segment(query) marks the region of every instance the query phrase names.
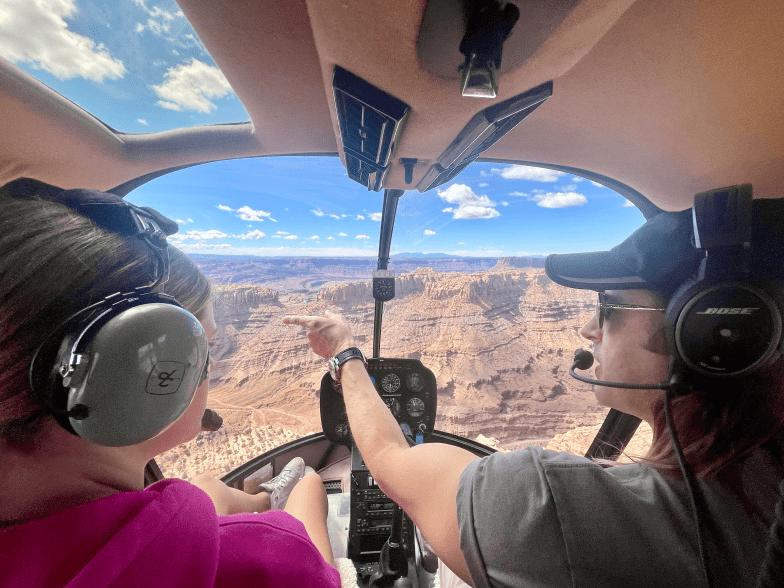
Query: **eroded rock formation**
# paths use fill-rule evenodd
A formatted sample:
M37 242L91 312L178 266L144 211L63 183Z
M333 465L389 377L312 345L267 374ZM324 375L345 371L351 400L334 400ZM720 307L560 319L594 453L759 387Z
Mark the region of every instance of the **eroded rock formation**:
M387 357L419 358L436 375L439 397L437 428L473 438L481 434L495 438L507 449L534 442L544 444L556 436L577 427L598 425L607 411L598 406L588 385L577 382L567 375L574 349L586 344L577 331L594 310L595 293L564 288L550 281L540 269L507 267L470 274L436 272L428 267L396 277L396 298L385 305L380 353ZM228 463L241 463L269 448L264 440L279 435L281 442L320 429L318 390L326 363L310 351L302 329L281 324L286 314L322 315L327 309L344 314L367 353L372 349L373 302L369 281L331 284L310 296L284 294L261 286L219 285L215 316L219 331L214 340L210 406L222 414L232 414L223 430L197 439L208 454L232 453L231 459L203 458L198 464L231 469ZM195 460L182 456L183 474L194 471ZM171 469L178 460L176 455L164 460Z

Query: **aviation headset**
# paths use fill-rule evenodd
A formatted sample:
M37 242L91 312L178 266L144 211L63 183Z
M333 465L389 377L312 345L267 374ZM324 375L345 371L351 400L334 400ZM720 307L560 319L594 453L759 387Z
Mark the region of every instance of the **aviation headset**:
M764 244L763 235L752 235L752 226L758 234L766 231L763 213L759 211L774 201L762 201L752 202L752 185L747 184L696 194L693 211L694 246L705 251L696 277L685 282L672 296L665 312L665 333L667 350L674 359L672 372L719 378L730 378L750 374L775 361L784 349L782 327L784 312L784 293L781 287L762 277L764 268L775 268L777 258L779 274L782 263L778 254L765 255L764 249L751 247L756 243ZM756 212L758 222L752 222ZM771 208L771 217L776 212Z
M206 335L200 322L171 296L153 291L156 286L168 280L169 266L166 236L177 231L177 224L151 209L137 207L114 195L90 190L62 190L34 181L40 195L44 186L43 196L70 207L99 226L129 239L138 238L150 248L153 265L152 284L124 293L118 292L97 303L80 310L54 329L36 351L31 362L29 374L32 392L66 430L96 444L107 446L127 446L151 439L174 423L188 408L199 385L206 379L209 361Z

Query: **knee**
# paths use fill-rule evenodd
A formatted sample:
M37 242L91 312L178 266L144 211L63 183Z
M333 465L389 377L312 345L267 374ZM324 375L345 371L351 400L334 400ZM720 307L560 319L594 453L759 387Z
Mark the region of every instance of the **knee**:
M308 473L302 478L298 482L293 491L308 497L311 500L316 500L325 504L327 503L327 495L322 481L319 475L315 473Z

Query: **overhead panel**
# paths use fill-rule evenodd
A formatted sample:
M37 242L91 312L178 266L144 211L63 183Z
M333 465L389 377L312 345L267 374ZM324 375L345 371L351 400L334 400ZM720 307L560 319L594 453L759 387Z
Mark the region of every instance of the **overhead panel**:
M410 109L408 105L340 67L336 65L333 78L333 85L335 104L348 176L373 191L379 191L382 187L384 178L390 169L390 162Z
M553 83L550 81L512 98L484 109L473 117L425 174L416 187L421 193L448 182L455 177L486 150L496 143L553 94Z

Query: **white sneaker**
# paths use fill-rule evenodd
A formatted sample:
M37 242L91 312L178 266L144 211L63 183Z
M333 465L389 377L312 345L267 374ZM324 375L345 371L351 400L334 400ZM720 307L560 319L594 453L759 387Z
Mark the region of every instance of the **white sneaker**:
M296 484L304 475L305 467L304 460L300 457L296 457L283 468L279 475L264 483L259 485L259 490L268 492L270 495L270 509L284 509L290 494Z

